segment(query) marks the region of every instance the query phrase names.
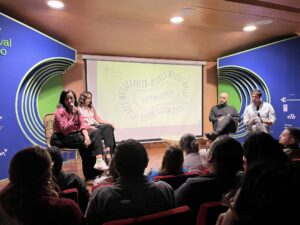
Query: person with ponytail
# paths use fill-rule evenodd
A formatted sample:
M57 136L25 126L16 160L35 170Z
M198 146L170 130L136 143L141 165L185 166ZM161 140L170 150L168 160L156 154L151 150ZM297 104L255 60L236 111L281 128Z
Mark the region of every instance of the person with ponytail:
M179 146L184 152L185 153L184 162L183 166L188 169L189 172L193 171L196 172L203 172L204 168L204 162L201 160L199 152L199 144L196 138L193 134L189 133L187 133L181 137L179 142Z

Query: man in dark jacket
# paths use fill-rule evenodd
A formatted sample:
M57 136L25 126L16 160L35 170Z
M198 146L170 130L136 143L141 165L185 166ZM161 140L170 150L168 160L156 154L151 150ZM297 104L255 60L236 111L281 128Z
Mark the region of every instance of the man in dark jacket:
M238 125L238 124L241 120L241 119L238 113L234 107L227 105L228 98L228 94L226 93L221 93L220 96L219 100L219 104L212 107L209 115L209 119L212 123L214 132L207 133L205 134L208 139L212 140L216 139L219 135L227 134L236 132Z

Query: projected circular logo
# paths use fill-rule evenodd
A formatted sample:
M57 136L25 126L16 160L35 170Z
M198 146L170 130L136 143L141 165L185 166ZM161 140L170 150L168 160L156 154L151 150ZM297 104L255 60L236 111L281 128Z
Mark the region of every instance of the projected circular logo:
M243 121L243 114L246 106L251 104L251 92L255 89L259 89L262 93L265 101L271 103L271 98L270 93L267 86L261 77L257 74L250 70L246 68L235 66L227 66L218 68L219 76L219 80L218 91L219 93L224 92L228 93L230 97L228 104L234 106L240 114L242 118L242 120L239 125L237 132L232 137L238 138L246 136L248 132L246 131L244 122Z

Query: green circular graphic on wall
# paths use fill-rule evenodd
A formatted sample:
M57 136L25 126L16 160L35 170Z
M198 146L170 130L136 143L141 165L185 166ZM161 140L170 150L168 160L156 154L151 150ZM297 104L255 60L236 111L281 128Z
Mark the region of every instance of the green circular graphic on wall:
M45 83L40 92L38 98L38 110L39 116L42 122L45 114L54 112L59 101L60 94L63 89L62 80L63 76L62 75L58 75L51 78Z

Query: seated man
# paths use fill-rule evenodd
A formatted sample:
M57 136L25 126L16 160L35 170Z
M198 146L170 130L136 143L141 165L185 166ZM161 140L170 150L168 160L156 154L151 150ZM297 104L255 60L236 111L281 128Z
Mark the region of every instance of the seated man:
M252 91L252 103L245 108L244 115L244 123L247 127L247 130L250 132L262 131L268 133L271 126L275 122L276 118L274 109L272 105L268 103L261 100L262 94L260 90L256 89Z
M214 132L208 133L205 134L208 139L212 140L216 139L219 135L227 134L236 132L238 125L238 124L241 120L241 119L238 113L234 107L227 105L228 98L228 94L226 93L221 93L220 96L219 100L219 104L212 107L209 115L209 119L212 123Z
M288 156L291 159L296 158L300 158L300 151L299 147L300 137L300 129L295 127L286 127L283 131L280 136L279 143L283 145L284 147L284 151Z
M71 173L65 173L62 171L62 167L63 159L61 151L58 147L53 146L48 148L48 152L49 152L53 163L52 168L52 174L54 178L55 183L58 185L61 190L64 190L72 188L76 188L78 191L78 195L79 205L83 213L85 212L89 198L89 192L85 183L80 177L75 174Z
M149 159L145 148L142 144L135 140L129 139L130 140L121 141L117 147L113 159L116 171L120 176L112 186L104 186L97 189L92 193L85 215L89 225L99 225L106 221L141 216L170 209L175 207L174 194L173 190L170 185L162 181L156 182L150 182L144 175L144 171L148 164Z

